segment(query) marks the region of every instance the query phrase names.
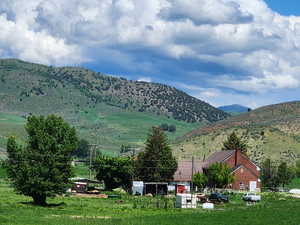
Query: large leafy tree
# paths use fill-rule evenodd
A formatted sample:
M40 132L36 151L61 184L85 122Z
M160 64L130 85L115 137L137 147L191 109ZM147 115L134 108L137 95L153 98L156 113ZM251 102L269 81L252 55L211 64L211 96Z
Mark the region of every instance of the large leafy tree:
M203 189L207 184L208 180L207 176L203 173L198 173L200 172L196 173L193 176L193 184L197 187L201 189Z
M132 180L133 174L133 161L131 158L127 157L114 157L102 155L100 155L95 161L93 165L93 168L96 172L96 178L100 181L104 181L105 187L107 190L111 190L118 187L122 187L126 189L127 190L130 188Z
M227 164L223 163L214 163L208 167L206 174L207 176L209 186L215 188L224 188L230 184L232 184L234 181L234 176L232 173L230 168Z
M147 138L145 152L140 152L135 163L135 168L136 178L141 180L150 182L151 181L156 182L173 180L173 176L177 169L177 161L173 155L166 136L163 130L157 127L153 127Z
M8 159L6 164L8 175L11 180L13 186L17 192L33 198L34 203L40 205L46 205L46 198L55 196L55 195L64 193L70 185L69 178L73 175L71 163L71 154L77 147L78 141L75 129L70 127L62 118L54 115L47 116L49 117L39 116L40 117L30 116L25 127L28 134L28 140L26 146L22 146L18 145L15 138L11 137L8 139L7 146Z
M244 153L247 153L247 146L246 142L241 139L241 138L237 136L235 132L234 132L230 134L230 135L227 139L223 144L223 150L240 150Z
M78 148L72 153L72 155L77 157L80 158L85 158L89 155L89 151L90 147L89 146L89 142L85 139L81 139L79 142Z

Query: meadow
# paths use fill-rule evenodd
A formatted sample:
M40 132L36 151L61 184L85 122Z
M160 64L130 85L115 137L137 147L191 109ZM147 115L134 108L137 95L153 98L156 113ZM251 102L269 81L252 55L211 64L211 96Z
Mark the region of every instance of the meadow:
M194 209L177 209L173 208L174 198L169 199L165 199L145 197L134 197L126 194L122 194L120 199L108 198L108 199L76 197L72 196L57 197L52 199L48 199L49 207L42 207L31 205L31 198L16 194L11 188L5 180L1 180L0 189L0 224L11 225L34 225L45 224L50 225L54 224L65 225L69 224L82 225L90 224L113 225L185 225L185 224L192 225L204 224L211 225L265 225L269 224L276 225L294 225L299 224L300 218L300 199L294 199L283 194L269 193L263 194L262 202L255 205L247 206L241 199L241 194L230 195L230 203L217 206L215 210L209 211L200 208ZM159 201L160 208L156 208Z

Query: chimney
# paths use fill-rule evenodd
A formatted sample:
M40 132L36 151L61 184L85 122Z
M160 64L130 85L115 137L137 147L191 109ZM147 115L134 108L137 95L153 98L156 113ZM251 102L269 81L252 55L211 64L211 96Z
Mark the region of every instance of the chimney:
M235 152L235 168L238 164L238 153L239 149L236 149Z

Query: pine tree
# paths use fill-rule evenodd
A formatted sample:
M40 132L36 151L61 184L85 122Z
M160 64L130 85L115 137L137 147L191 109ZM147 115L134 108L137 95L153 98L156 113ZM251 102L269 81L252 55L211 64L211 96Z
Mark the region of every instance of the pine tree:
M33 116L29 117L25 128L28 134L27 146L19 146L13 136L8 139L7 146L8 159L6 164L8 175L11 180L13 186L18 193L32 197L35 204L40 205L46 205L46 197L52 197L58 194L63 194L70 186L69 178L73 175L72 170L71 161L72 159L71 154L77 147L78 141L75 129L70 127L61 117L51 115L46 118L42 116L38 117Z
M283 187L291 182L294 177L295 177L295 173L293 169L294 168L288 167L286 162L282 162L278 167L277 174L277 180L278 184L281 184L282 186Z
M234 132L230 134L230 135L227 139L223 144L223 150L240 150L244 153L246 154L247 152L247 146L246 142L241 139L241 138L237 136L235 132Z
M177 169L177 160L173 157L171 149L168 143L167 138L163 130L157 127L153 127L147 138L145 151L140 153L139 154L135 163L136 178L146 182L152 181L154 182L169 181L173 179L173 176Z

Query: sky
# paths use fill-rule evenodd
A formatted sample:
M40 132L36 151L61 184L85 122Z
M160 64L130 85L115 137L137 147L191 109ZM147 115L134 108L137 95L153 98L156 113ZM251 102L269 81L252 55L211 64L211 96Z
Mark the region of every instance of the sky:
M0 58L17 58L27 61L57 66L83 66L99 72L124 77L128 79L162 83L171 85L215 106L234 104L240 104L253 108L265 105L300 99L300 5L293 0L142 0L0 0Z

